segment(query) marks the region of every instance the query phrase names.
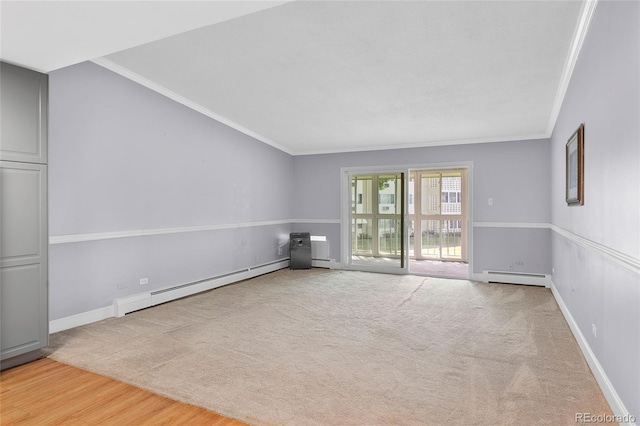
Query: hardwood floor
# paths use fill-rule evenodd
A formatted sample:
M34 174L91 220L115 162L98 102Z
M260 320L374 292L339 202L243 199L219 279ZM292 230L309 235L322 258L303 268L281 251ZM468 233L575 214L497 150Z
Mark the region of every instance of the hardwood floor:
M224 417L208 410L169 399L113 379L109 378L48 359L44 358L33 362L4 371L0 375L0 424L5 425L21 424L26 425L215 425L223 426L232 425L245 425L242 422Z

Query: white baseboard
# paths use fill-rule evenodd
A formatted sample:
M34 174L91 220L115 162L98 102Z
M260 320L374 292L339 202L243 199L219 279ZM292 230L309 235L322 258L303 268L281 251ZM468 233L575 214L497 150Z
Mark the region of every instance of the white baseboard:
M187 285L178 286L155 290L151 292L141 293L114 300L114 315L119 318L127 313L157 305L219 287L251 278L281 269L285 268L289 266L289 259L284 260L254 267L249 268Z
M581 331L572 315L559 293L553 282L550 280L550 287L553 295L573 334L576 340L579 345L586 360L613 412L615 416L622 420L618 424L625 425L635 426L637 420L628 411L605 372Z
M54 333L100 321L112 317L121 317L127 313L142 309L201 292L275 271L289 266L289 258L281 261L253 267L234 273L188 285L159 289L152 292L139 293L122 298L115 299L113 305L73 315L55 320L49 321L49 332Z
M485 270L480 274L476 273L472 274L471 279L475 281L503 283L508 284L518 284L540 286L549 287L550 279L549 275L534 273L503 271L489 271Z
M77 314L55 320L51 320L49 323L49 333L54 333L77 327L109 318L114 316L114 309L113 305Z

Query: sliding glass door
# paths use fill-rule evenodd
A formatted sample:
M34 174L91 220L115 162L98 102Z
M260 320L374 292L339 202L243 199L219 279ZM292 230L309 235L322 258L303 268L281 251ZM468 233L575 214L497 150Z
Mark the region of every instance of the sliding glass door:
M364 168L342 169L342 243L342 265L346 268L379 272L398 273L413 273L427 275L467 278L469 269L469 212L468 205L470 168L466 166L443 168L409 168L402 170L389 168L375 170Z
M404 252L405 243L404 238L404 217L405 213L404 204L404 173L384 173L380 174L355 174L350 177L351 202L350 222L351 226L350 245L350 263L354 265L379 267L384 268L404 268L405 263Z

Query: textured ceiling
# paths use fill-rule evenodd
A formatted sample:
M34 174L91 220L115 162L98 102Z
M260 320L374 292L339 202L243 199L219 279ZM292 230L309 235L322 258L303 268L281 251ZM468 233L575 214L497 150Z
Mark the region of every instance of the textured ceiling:
M293 154L302 154L539 138L549 137L577 53L576 42L584 33L585 12L591 2L566 1L293 1L249 13L248 9L207 25L202 18L190 23L189 31L175 27L176 34L162 39L155 33L150 43L129 42L132 47L94 60L105 66L265 142ZM141 35L148 25L140 23ZM202 2L207 5L227 2Z

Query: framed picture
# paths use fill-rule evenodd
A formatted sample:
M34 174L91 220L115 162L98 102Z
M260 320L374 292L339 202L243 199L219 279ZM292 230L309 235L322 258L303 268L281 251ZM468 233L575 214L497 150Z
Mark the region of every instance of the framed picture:
M566 145L566 201L569 205L573 204L584 205L584 124L580 124L579 128L575 131L569 139Z

